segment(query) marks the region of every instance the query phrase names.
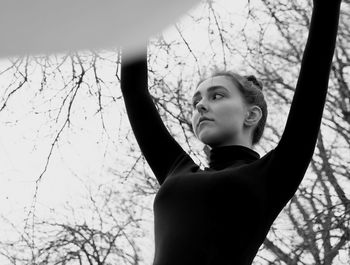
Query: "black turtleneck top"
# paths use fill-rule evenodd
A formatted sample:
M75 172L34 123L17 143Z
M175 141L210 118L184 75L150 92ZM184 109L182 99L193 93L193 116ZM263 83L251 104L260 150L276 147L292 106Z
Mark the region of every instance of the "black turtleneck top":
M154 265L246 265L251 264L271 225L282 209L295 193L306 171L313 154L319 130L326 97L331 62L334 50L340 6L337 1L317 1L312 17L309 37L306 45L298 81L284 133L277 146L261 158L258 153L247 147L238 145L219 147L211 149L209 167L202 170L171 136L162 122L147 88L147 49L145 48L143 57L122 63L121 72L121 87L131 125L142 152L161 186L155 197L154 206L155 248Z

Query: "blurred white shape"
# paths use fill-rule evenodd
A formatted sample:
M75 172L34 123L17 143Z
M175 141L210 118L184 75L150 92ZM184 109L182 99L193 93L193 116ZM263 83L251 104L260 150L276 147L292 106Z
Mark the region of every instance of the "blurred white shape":
M128 51L133 51L137 54L138 49L142 48L150 37L164 30L183 16L189 9L194 8L195 4L199 4L199 0L78 0L0 0L0 57L20 56L28 54L46 54L87 49L109 49L121 46L128 47Z

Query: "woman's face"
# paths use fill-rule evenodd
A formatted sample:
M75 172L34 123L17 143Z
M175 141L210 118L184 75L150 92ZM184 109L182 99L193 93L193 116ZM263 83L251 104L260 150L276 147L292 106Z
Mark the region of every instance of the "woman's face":
M192 100L193 105L192 122L193 129L196 137L204 143L212 147L217 146L230 145L237 144L237 141L243 137L246 132L243 130L245 129L244 124L247 112L247 107L241 95L239 90L229 78L225 76L215 76L207 79L200 84L194 92ZM209 119L200 123L201 117Z

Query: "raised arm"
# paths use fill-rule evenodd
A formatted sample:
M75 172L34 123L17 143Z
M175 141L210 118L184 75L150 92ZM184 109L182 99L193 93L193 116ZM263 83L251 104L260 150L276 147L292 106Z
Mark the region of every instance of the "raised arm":
M163 183L171 167L179 156L186 154L185 152L169 133L167 129L164 125L154 104L148 90L148 79L147 56L147 48L146 44L141 56L136 59L129 61L122 59L121 70L121 88L127 112L134 134L142 152L160 184ZM122 52L127 52L125 48Z
M335 47L340 10L341 0L314 0L314 5L308 39L303 56L299 77L285 129L281 139L274 151L273 158L273 166L277 171L273 176L277 177L271 181L279 186L284 185L287 189L296 190L302 179L312 158L314 151L320 127L327 93L330 70Z

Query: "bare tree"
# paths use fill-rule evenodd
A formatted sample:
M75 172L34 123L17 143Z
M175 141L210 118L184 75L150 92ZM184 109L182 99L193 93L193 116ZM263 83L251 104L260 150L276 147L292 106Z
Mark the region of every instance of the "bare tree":
M18 238L14 240L10 240L2 239L0 243L1 247L0 254L8 260L12 264L80 264L98 265L119 264L138 265L143 261L137 239L145 236L140 224L143 220L143 213L142 204L139 197L135 196L135 192L123 192L118 190L118 186L110 185L99 186L97 193L90 191L82 208L68 204L66 206L67 210L66 216L57 215L51 220L41 220L35 217L35 235L29 232L18 231Z
M348 114L350 106L349 74L350 66L350 38L348 26L349 20L349 3L344 2L339 30L336 50L334 58L328 96L320 132L314 156L305 179L297 193L285 209L284 214L280 216L289 222L293 233L279 233L277 228L272 229L270 234L263 247L275 256L268 260L273 264L347 264L349 260L350 219L349 174L350 127ZM262 78L267 86L269 96L278 102L292 103L288 91L293 91L297 77L308 30L310 25L310 18L312 6L312 1L284 1L262 0L263 8L256 12L264 13L269 17L273 18L273 29L277 32L273 41L267 36L250 44L258 46L257 52L252 52L250 59L251 66ZM274 132L280 132L280 128L275 128ZM271 128L274 123L270 123Z
M206 27L210 46L205 50L198 50L193 43L192 37L180 23L176 23L177 38L169 39L162 35L154 39L149 48L149 81L151 94L164 122L172 134L191 155L202 165L206 165L206 158L203 154L203 146L197 142L192 133L189 97L198 80L207 75L216 66L245 73L253 73L262 80L269 105L269 115L266 132L258 150L267 151L274 147L280 138L291 102L309 27L312 4L311 0L280 1L274 0L247 1L246 13L238 15L223 9L214 1L208 1L202 5L203 11L199 17L189 15L196 27ZM274 224L264 244L253 264L349 264L350 248L349 158L350 142L350 70L350 1L344 0L338 34L338 40L332 68L330 86L321 129L313 159L298 192L286 207ZM109 91L118 87L120 60L119 53L70 54L59 57L28 57L11 61L0 73L8 82L0 103L1 112L9 110L18 93L30 82L34 66L39 66L41 70L40 86L32 88L34 97L46 98L46 102L56 102L44 111L37 109L48 117L48 126L55 128L52 138L52 144L47 149L46 163L37 179L39 184L62 133L66 130L74 128L74 120L82 111L74 108L74 104L82 94L90 96L96 104L96 114L100 115L102 131L113 141L115 137L109 135L103 116L104 109L110 104L122 104L120 94ZM100 226L93 222L45 220L34 219L35 199L27 220L36 226L36 235L44 231L33 246L33 232L27 227L17 242L2 242L2 254L13 264L26 264L34 259L37 264L51 263L56 264L110 264L118 259L125 264L142 264L133 237L129 237L132 229L137 229L135 213L123 212L130 219L117 223L122 213L103 207L95 207L92 199L90 207ZM126 183L135 181L132 195L153 196L159 187L136 145L131 144L129 156L133 161L123 173L113 168L111 172ZM115 81L107 81L101 72L102 67L113 68ZM134 141L129 129L127 134L118 137ZM126 253L120 249L123 244L129 245L130 251ZM60 78L61 86L57 87L51 81ZM101 197L109 198L112 193L100 193ZM66 65L71 65L68 74L63 70ZM116 205L109 201L104 205ZM130 231L124 233L126 226ZM116 244L120 238L122 244ZM127 199L119 205L127 203ZM139 200L138 205L144 205Z

